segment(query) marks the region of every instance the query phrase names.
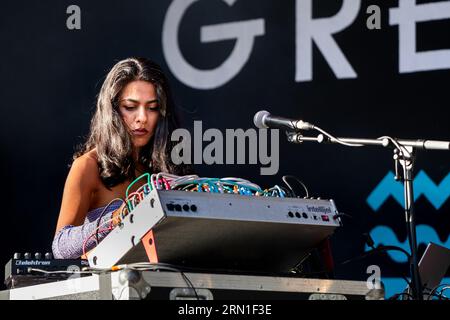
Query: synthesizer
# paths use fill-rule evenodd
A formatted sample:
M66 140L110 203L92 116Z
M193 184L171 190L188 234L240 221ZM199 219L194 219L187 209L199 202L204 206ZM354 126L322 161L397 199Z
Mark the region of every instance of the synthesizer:
M79 271L83 268L89 266L88 261L80 259L53 259L52 253L46 253L43 257L41 253L36 253L32 256L29 252L23 254L19 253L15 253L12 259L9 260L5 266L5 271L4 284L9 288L13 288L67 279L72 274L68 273L53 273L51 272L70 271Z
M270 197L168 190L158 190L154 189L123 219L121 224L110 232L97 247L88 254L89 266L97 268L109 268L119 264L142 262L169 263L188 267L217 268L231 270L270 271L287 271L294 266L312 249L333 234L334 230L342 225L340 216L333 200Z

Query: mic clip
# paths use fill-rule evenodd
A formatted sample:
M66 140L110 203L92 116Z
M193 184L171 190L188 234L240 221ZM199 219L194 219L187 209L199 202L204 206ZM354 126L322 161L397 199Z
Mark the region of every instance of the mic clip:
M298 121L295 121L295 125L294 126L296 130L311 130L315 129L315 126L312 124L311 123L300 120L296 120Z

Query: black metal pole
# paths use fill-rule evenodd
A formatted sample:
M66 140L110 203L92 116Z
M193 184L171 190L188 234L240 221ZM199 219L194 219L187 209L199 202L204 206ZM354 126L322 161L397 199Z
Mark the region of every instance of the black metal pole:
M418 262L418 253L416 229L414 206L413 179L414 160L414 148L407 148L410 156L406 158L404 154L402 159L398 159L403 168L404 197L405 201L404 203L407 232L411 254L411 261L409 261L409 265L411 277L412 291L412 296L417 300L423 300L423 295L422 284L419 271Z

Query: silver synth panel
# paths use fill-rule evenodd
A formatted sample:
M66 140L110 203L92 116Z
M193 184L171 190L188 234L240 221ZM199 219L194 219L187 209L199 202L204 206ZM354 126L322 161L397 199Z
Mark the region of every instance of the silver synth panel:
M181 217L234 220L239 221L249 221L271 223L303 224L307 225L340 226L340 220L337 216L338 212L333 200L325 200L293 198L262 197L231 194L220 194L200 192L170 191L158 191L165 214L172 217Z
M153 230L155 248L160 262L195 268L234 271L275 272L286 272L304 258L306 254L330 236L341 223L334 202L330 200L264 197L196 192L153 190L124 220L121 226L114 229L88 256L90 266L108 268L117 264L149 261L141 240L149 230Z

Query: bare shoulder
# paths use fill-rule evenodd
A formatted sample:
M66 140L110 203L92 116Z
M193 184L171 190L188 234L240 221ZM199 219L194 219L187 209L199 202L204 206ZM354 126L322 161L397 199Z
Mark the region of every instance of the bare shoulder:
M71 167L77 170L83 170L91 171L92 173L93 170L98 171L97 156L95 151L93 150L92 150L88 152L75 159Z
M65 183L59 218L58 221L56 231L60 230L63 226L70 225L82 225L91 203L92 195L95 194L98 189L101 182L99 175L97 161L94 152L89 152L74 160L71 167Z
M95 150L91 150L74 160L69 173L69 177L77 180L85 186L89 186L91 189L96 187L100 181L97 160L97 155Z

